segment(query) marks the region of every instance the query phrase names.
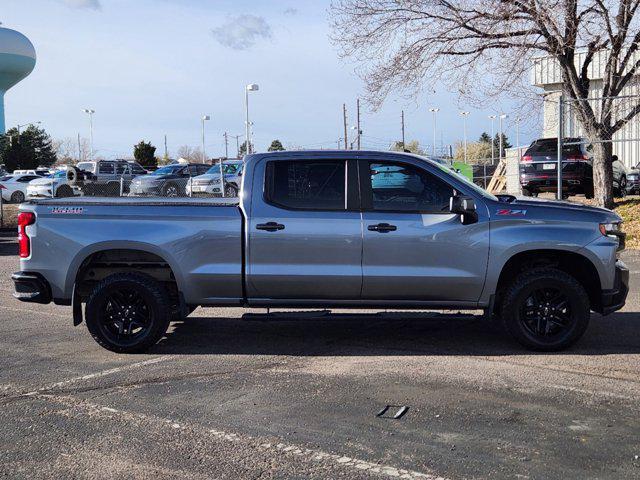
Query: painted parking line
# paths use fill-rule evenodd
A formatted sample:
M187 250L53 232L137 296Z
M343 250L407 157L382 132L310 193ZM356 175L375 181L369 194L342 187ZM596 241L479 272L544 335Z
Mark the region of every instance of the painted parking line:
M139 422L151 424L178 431L182 430L196 433L202 436L208 436L220 441L231 443L276 457L298 457L310 462L319 462L339 469L369 473L376 476L409 480L448 480L432 472L420 472L375 462L368 461L345 455L332 453L317 449L311 449L293 444L276 442L265 442L249 435L239 434L217 429L209 429L200 425L187 423L137 412L133 412L105 406L68 396L60 396L52 394L38 393L37 398L44 399L63 404L74 413L78 413L88 416L101 415L111 418L117 417L124 422Z
M25 396L32 396L67 386L76 383L92 379L99 378L138 368L163 362L175 358L171 356L167 355L139 362L118 367L94 373L76 377L41 387L36 390L23 394Z

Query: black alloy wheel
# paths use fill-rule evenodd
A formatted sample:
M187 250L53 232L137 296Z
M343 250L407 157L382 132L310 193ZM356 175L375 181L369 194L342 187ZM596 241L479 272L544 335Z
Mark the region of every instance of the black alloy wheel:
M86 312L87 327L97 343L109 350L121 353L132 353L141 352L153 345L163 336L169 325L172 309L166 291L158 281L147 275L135 272L113 274L97 284L87 301Z
M565 272L551 267L532 268L519 274L498 294L501 298L499 314L505 329L516 341L530 349L540 351L556 351L564 349L576 342L584 333L588 327L590 316L590 299L583 286L577 279Z

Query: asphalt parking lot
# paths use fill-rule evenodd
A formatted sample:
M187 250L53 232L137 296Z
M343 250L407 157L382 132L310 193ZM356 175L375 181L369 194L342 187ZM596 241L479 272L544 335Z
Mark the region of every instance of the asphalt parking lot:
M603 319L595 314L585 338L573 349L557 354L533 354L520 349L479 316L463 314L314 312L252 315L238 309L198 309L187 321L173 325L167 337L148 354L131 356L113 354L97 347L84 327L72 328L70 308L21 304L11 297L10 273L17 269L14 239L0 236L0 473L11 478L423 478L505 478L640 478L640 300L640 254L626 251L622 256L632 270L631 292L626 309ZM410 407L400 420L375 416L386 405Z

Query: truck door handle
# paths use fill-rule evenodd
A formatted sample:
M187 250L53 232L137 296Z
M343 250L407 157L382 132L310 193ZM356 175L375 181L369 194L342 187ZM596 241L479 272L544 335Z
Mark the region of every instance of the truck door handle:
M381 224L373 225L369 225L368 228L369 231L376 231L382 233L384 233L397 230L397 228L395 225L391 225L387 223L379 223Z
M261 230L272 232L285 229L285 225L277 223L278 222L268 222L264 224L260 224L256 225L256 229Z

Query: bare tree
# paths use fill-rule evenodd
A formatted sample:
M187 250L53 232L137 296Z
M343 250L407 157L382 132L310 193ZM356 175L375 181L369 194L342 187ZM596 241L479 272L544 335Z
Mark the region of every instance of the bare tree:
M184 146L179 147L177 153L178 157L188 160L190 162L198 163L202 162L202 152L200 148L196 148L186 145L182 145Z
M85 138L75 139L68 137L67 138L61 139L53 140L52 145L57 157L57 163L62 164L73 164L82 161L87 161L90 157L90 144L89 140Z
M510 92L523 87L528 79L534 56L546 55L554 59L561 74L564 95L572 102L572 108L589 140L594 144L594 175L595 197L598 205L613 206L611 155L613 134L622 128L640 112L640 104L629 108L621 115L615 115L614 98L635 81L640 65L640 32L636 15L640 0L336 0L332 6L333 37L341 49L341 55L355 58L360 64L360 73L366 81L371 100L378 103L391 91L398 88L420 90L428 83L441 81L470 99L489 94ZM587 100L591 80L589 75L595 60L602 65L601 98L596 102Z

